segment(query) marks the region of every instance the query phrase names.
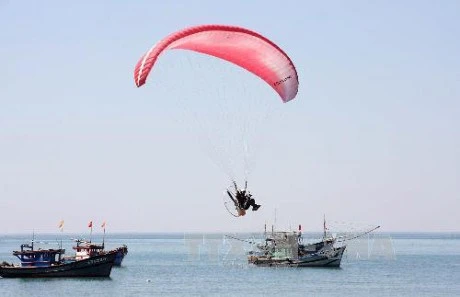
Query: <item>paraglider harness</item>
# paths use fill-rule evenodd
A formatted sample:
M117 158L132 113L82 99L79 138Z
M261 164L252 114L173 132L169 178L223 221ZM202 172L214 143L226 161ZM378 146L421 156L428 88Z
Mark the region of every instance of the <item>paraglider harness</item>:
M253 194L251 194L245 190L237 190L235 197L238 203L238 205L241 209L248 210L251 204L250 202L252 195Z

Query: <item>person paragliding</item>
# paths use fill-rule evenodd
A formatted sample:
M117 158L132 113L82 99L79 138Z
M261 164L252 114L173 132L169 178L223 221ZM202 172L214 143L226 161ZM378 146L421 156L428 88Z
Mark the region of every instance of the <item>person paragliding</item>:
M249 191L245 190L241 190L237 192L237 196L239 195L241 198L239 199L237 198L238 202L239 200L240 205L244 210L248 210L250 206L251 208L252 206L252 211L256 211L262 206L255 203L255 199L252 198L252 194Z
M228 195L234 203L236 208L237 208L238 214L240 216L244 216L249 208L252 207L252 211L256 211L262 206L255 203L255 199L251 197L253 196L252 195L247 189L247 180L245 183L245 188L243 189L239 189L235 181L233 181L234 191L235 189L235 194L233 194L230 190L226 190Z
M186 28L173 32L157 42L139 59L134 69L134 79L136 87L142 87L146 82L149 75L155 67L156 62L161 55L170 50L186 50L198 53L229 62L244 69L258 77L262 80L278 94L282 102L286 103L294 99L298 92L299 80L296 68L288 55L276 44L263 35L243 27L214 24L206 24ZM224 205L231 214L237 217L246 215L246 211L252 206L252 211L257 211L260 207L247 189L247 181L243 190L239 188L233 180L234 189L227 189L224 200Z

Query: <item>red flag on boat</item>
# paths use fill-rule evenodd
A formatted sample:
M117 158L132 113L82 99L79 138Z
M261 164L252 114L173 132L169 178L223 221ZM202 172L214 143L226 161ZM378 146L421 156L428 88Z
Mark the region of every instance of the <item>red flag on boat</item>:
M101 226L101 228L105 228L106 224L105 220Z
M91 220L88 225L89 229L90 227L91 229L93 224Z

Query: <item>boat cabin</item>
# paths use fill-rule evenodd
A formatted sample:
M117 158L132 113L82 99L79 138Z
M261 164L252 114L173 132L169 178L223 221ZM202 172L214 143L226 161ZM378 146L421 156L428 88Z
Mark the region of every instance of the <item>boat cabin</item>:
M62 256L65 252L65 249L42 249L34 250L33 245L25 244L21 244L21 251L13 251L13 255L17 257L21 262L21 267L47 267L59 264L61 261Z
M270 236L265 238L265 245L258 247L263 250L266 255L270 254L270 257L278 259L298 259L298 255L299 243L300 234L296 232L273 232Z
M78 260L76 261L87 259L94 256L99 255L104 252L104 244L100 245L96 244L92 244L91 242L87 242L82 240L76 240L77 244L77 245L72 248L76 251L75 260Z

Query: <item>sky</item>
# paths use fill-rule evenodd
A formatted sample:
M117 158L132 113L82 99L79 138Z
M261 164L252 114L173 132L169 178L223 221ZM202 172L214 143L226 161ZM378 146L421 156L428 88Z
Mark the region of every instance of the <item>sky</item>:
M460 27L459 1L146 1L22 1L0 0L0 233L58 232L59 220L65 220L65 232L88 232L87 223L92 220L97 228L106 220L108 232L218 232L261 231L266 222L284 230L301 223L305 231L320 231L324 214L330 225L382 226L381 231L413 231L446 232L459 231L460 187ZM209 57L198 57L184 51L165 54L143 88L135 88L133 77L134 67L141 55L164 36L188 26L212 23L242 26L260 33L278 44L293 60L299 75L299 93L293 101L284 105L269 87L252 75ZM210 155L210 147L224 147L238 135L230 133L237 111L221 103L234 96L251 122L254 113L271 114L263 121L248 125L259 149L248 180L249 187L262 209L240 218L230 217L223 204L223 192L229 185L229 177ZM244 96L257 99L243 101ZM204 132L212 126L213 133Z

